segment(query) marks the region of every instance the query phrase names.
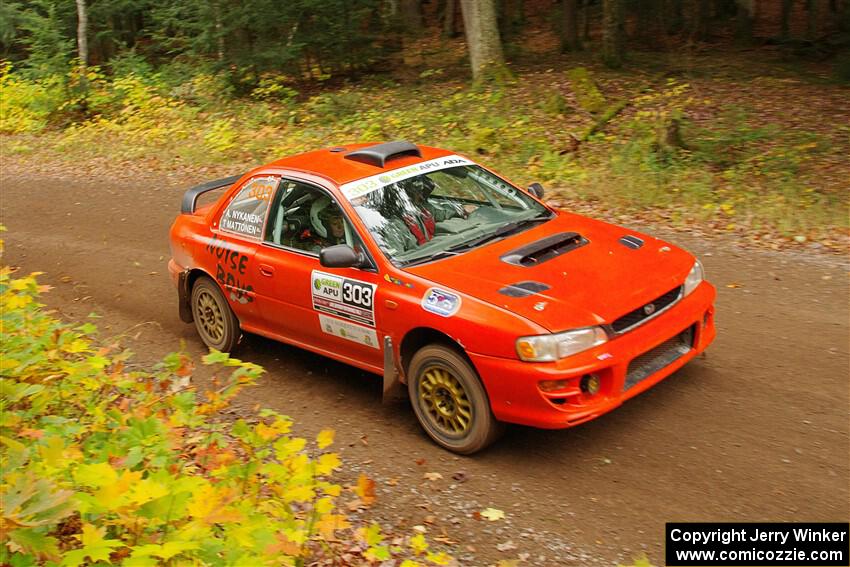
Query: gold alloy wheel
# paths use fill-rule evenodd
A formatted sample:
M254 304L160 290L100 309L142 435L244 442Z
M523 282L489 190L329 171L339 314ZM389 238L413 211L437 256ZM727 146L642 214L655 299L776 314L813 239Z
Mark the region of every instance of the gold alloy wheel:
M211 342L216 344L221 341L225 331L224 326L224 318L220 307L214 296L208 290L201 290L197 297L196 312L196 317L200 324L199 327L209 340Z
M467 433L472 422L472 405L463 386L451 371L443 367L431 366L423 374L419 382L419 394L420 406L426 413L432 424L444 433L455 437Z

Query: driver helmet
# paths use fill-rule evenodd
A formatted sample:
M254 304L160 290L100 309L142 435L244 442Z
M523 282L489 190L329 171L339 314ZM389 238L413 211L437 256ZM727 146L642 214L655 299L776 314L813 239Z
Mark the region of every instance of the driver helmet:
M423 201L428 199L436 187L435 182L425 175L423 174L412 178L407 183L406 189L413 198L419 197Z

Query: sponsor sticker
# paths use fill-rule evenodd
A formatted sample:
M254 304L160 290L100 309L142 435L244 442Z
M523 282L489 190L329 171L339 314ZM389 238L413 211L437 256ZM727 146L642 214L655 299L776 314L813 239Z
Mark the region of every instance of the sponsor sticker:
M377 285L318 271L313 271L311 277L311 287L312 303L315 310L371 327L375 327L374 306L374 296Z
M461 305L461 297L455 294L436 288L430 288L423 297L421 304L424 310L446 317L450 317L457 313Z
M414 285L409 282L405 282L388 274L384 274L384 280L390 283L401 286L413 289Z
M372 329L346 321L320 314L318 314L319 320L323 332L332 335L377 349L379 348L376 331Z
M425 173L458 166L475 165L472 161L456 155L452 155L426 161L410 166L393 170L368 177L342 185L340 190L347 199L352 200L363 196L382 188L387 185Z

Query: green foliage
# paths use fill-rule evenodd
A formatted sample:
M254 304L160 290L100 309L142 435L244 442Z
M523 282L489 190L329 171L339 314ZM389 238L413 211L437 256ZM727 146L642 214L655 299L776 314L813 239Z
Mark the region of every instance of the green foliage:
M275 101L285 103L293 102L298 93L296 90L287 85L286 79L273 74L266 74L260 78L258 84L251 93L252 97L258 100Z
M599 113L605 110L606 106L606 102L605 98L594 82L590 73L585 67L578 67L572 69L567 72L574 94L578 103L584 110L593 114Z
M361 542L344 551L361 563L404 557L407 565L448 563L449 557L431 550L418 534L407 539L407 547L386 544L377 524L357 529L336 506L343 489L330 478L341 465L339 457L326 449L334 442L332 430L320 432L314 443L292 435L290 418L269 410L233 421L218 416L244 387L252 385L264 371L259 366L213 351L202 360L217 370L210 389L202 394L192 382L193 362L183 353L170 354L153 372L128 368L129 353L94 343L94 324L74 326L57 321L38 304L38 296L47 286L39 286L34 275L15 279L8 268L0 269L0 310L2 314L2 350L0 358L0 500L0 563L7 565L49 565L71 567L86 564L137 566L172 565L305 565L311 558L339 555L342 541ZM354 490L362 502L375 498L360 487Z
M151 10L152 28L151 33L156 43L165 47L169 53L184 55L194 59L215 58L222 67L229 66L260 74L270 71L315 75L340 72L363 66L376 59L375 41L380 36L374 26L375 0L305 0L301 2L272 2L268 0L250 0L240 3L207 2L202 0L190 0L182 2L154 2Z
M46 128L52 116L65 104L67 95L64 89L64 84L60 77L53 76L40 80L29 79L20 73L11 73L11 63L0 61L0 133L38 132Z
M26 8L14 8L18 5L13 4L7 9L10 17L20 30L14 37L15 41L25 47L27 51L25 66L33 75L41 77L64 73L67 69L75 46L73 30L73 15L75 15L75 5L69 2L60 3L49 0L31 0Z
M541 109L547 114L555 116L560 115L566 115L573 111L562 94L556 90L554 90L545 95L541 104Z

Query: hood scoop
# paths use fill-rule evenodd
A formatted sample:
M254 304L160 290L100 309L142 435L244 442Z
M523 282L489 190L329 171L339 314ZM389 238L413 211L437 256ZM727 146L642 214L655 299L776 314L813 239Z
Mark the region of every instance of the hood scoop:
M499 290L499 293L510 297L521 298L527 297L550 289L550 286L540 282L532 281L522 281L504 287Z
M565 232L550 236L522 247L501 256L501 260L509 264L525 267L533 267L590 243L587 239L575 232Z

